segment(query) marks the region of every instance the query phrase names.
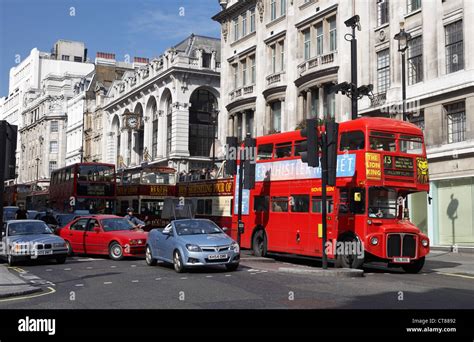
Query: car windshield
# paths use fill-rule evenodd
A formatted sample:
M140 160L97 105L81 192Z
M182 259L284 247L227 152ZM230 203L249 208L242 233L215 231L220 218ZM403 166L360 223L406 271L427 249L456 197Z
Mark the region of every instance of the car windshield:
M392 219L396 217L397 205L396 207L397 199L397 194L396 190L383 187L371 187L369 190L369 206L368 210L370 218L387 218Z
M49 234L53 234L53 231L43 222L15 222L17 223L12 223L8 225L8 236L26 235Z
M223 232L216 224L210 221L192 220L183 220L185 221L175 222L174 224L178 235L189 235L210 234L218 234Z
M111 231L118 231L131 230L135 227L134 226L129 220L122 218L113 218L109 219L105 219L101 220L104 231L108 232Z

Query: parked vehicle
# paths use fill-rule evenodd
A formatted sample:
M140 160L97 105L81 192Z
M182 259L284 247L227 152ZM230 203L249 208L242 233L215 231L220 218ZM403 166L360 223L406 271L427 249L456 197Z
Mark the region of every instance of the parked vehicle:
M178 220L174 220L163 229L153 229L149 234L148 242L146 248L146 261L148 265L155 266L158 260L173 263L175 271L179 273L183 272L186 268L191 267L215 265L224 265L230 271L234 271L238 268L240 259L240 249L238 244L232 239L218 226L214 222L207 219L182 219Z
M19 260L38 259L54 259L61 264L66 261L67 253L67 249L66 242L61 237L54 235L53 231L43 222L38 220L11 220L7 222L5 228L2 232L2 246L0 246L0 256L7 259L10 266L15 265Z
M108 255L113 260L120 260L128 256L143 256L144 254L148 233L136 227L129 221L122 217L111 215L90 215L77 218L62 228L58 230L58 234L66 240L69 255L74 253L83 254L103 254Z
M65 226L69 223L75 219L76 219L81 216L73 213L72 214L68 213L69 214L56 214L55 217L58 223L58 227L61 228Z
M3 222L6 222L10 220L15 220L15 216L17 211L19 208L18 206L5 206L3 209Z

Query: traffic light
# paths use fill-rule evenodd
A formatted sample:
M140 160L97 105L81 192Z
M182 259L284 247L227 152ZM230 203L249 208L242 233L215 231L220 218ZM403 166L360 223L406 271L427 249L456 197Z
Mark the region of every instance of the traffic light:
M232 136L228 136L226 139L227 150L226 159L226 163L225 168L226 174L231 175L235 175L237 172L237 168L238 146L238 142L237 137Z
M338 141L338 128L339 124L332 120L327 122L326 123L326 131L327 151L328 175L327 184L330 186L335 186L336 182L337 161Z
M255 186L255 180L256 162L255 158L256 152L256 139L249 137L245 137L245 152L244 171L244 175L243 179L244 183L243 189L253 189Z
M306 128L302 129L300 133L302 137L306 137L307 139L300 143L300 150L299 154L301 155L302 161L312 167L319 167L319 155L318 132L318 124L316 118L306 119Z

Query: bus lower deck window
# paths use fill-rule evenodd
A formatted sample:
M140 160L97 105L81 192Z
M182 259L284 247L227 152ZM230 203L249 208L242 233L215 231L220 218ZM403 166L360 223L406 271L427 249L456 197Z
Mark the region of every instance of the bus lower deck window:
M269 196L255 196L254 199L254 211L257 212L268 212L269 206Z
M322 200L321 196L313 196L312 199L312 212L315 213L322 213ZM333 211L333 202L332 197L327 197L327 213L332 213Z
M272 197L272 212L287 212L288 210L288 198L286 197Z
M309 212L309 195L291 195L290 199L291 211L294 212Z

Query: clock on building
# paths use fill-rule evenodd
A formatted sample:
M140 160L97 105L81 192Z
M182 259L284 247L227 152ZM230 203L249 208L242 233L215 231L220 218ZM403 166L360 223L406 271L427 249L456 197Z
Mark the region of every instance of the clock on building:
M134 115L129 115L126 119L126 126L130 129L134 129L138 128L139 124L139 120L138 116Z

